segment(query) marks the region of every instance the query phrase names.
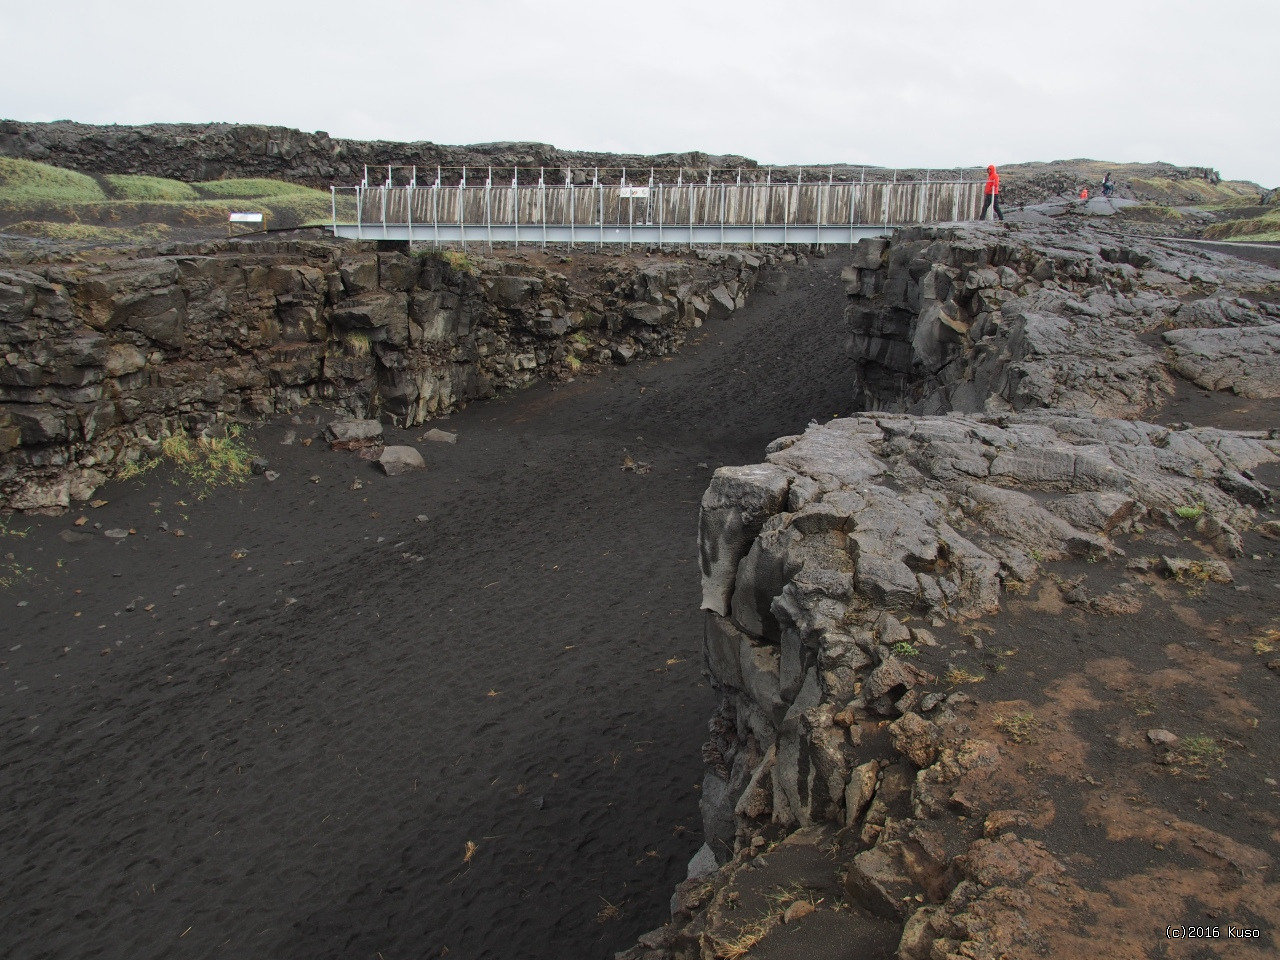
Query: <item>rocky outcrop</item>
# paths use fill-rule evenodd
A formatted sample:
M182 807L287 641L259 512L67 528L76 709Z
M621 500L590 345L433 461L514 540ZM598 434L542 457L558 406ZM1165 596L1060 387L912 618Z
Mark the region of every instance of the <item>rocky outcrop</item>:
M797 936L779 899L774 909L733 915L761 885L808 901L816 911L797 921L822 943L840 929L841 942L882 939L888 923L900 958L1023 956L1042 941L1045 920L1022 916L1032 905L1051 914L1056 895L1085 900L1060 857L1042 842L1018 834L1050 817L1034 798L1012 810L1008 784L1024 782L1002 745L973 731L979 716L964 684L980 679L965 667L980 622L1001 611L1008 597L1030 594L1055 560L1073 557L1119 570L1152 572L1149 558L1129 558L1122 544L1144 534L1163 544L1189 540L1226 560L1172 560L1200 580L1228 578L1245 531L1272 497L1253 470L1280 460L1280 436L1181 428L1051 411L1018 414L926 416L870 413L833 421L772 443L764 464L718 469L702 501L701 541L706 673L721 700L710 727L702 801L707 844L673 902L673 921L623 957L720 957L744 942L752 955L768 939ZM794 847L821 849L843 884L834 893L809 873ZM1068 600L1111 612L1124 593L1100 597L1063 583ZM916 665L922 651L930 652L931 670Z
M406 427L500 391L675 350L689 331L742 305L767 257L736 253L635 261L589 253L565 259L566 273L516 260L359 250L326 243L223 243L168 247L129 259L20 262L0 268L0 504L21 509L56 508L90 496L97 485L175 431L199 429L214 420L262 417L322 399L358 416L377 416Z
M1280 370L1270 339L1280 311L1280 293L1275 272L1211 252L1081 230L1073 233L1029 226L1004 230L950 228L904 231L892 241L864 241L844 278L851 298L849 355L860 371L862 410L889 409L920 413L1019 411L1050 408L1129 418L1150 416L1172 392L1175 371L1213 389L1234 389L1243 395L1269 396ZM1156 334L1172 348L1167 354Z
M1245 398L1266 399L1280 397L1280 322L1246 329L1185 329L1168 331L1162 336L1171 349L1173 370L1207 390L1230 391Z
M1244 551L1250 529L1268 535L1274 494L1260 478L1280 462L1280 429L1245 432L1144 423L1183 378L1246 398L1273 398L1280 346L1275 337L1280 274L1164 244L1039 228L919 229L860 244L844 277L849 295L850 356L859 366L863 412L773 442L765 463L717 470L703 499L700 532L706 674L720 698L704 750L703 817L707 844L673 902L673 921L623 957L660 958L752 955L877 935L891 925L894 945L859 949L909 960L1039 955L1069 944L1086 956L1096 935L1064 926L1063 912L1105 902L1059 848L1031 835L1054 821L1053 795L1031 771L1055 770L1092 786L1080 742L1065 750L1068 712L1089 696L1060 678L1069 702L1051 736L1032 712L1004 714L984 706L968 687L1004 665L988 657L977 674L967 665L1016 598L1035 596L1048 612L1070 605L1101 618L1141 610L1138 593L1160 577L1197 591L1235 581L1234 567L1265 558ZM1265 852L1201 827L1164 819L1168 838L1196 835L1191 846L1239 864L1238 879L1258 898L1272 864ZM758 911L753 925L729 912L765 876L776 890L802 891L814 910L790 926L784 909ZM793 844L824 850L842 884L834 893L775 855ZM1076 564L1098 571L1103 593L1058 573ZM1147 739L1162 744L1177 763L1176 736L1161 729ZM1095 825L1111 794L1100 789L1087 822ZM1130 923L1134 906L1109 906ZM1012 749L1033 741L1035 758Z
M652 165L705 171L708 166L754 169L758 164L746 158L691 152L643 156L561 150L548 144L517 141L454 147L424 141L411 143L338 139L323 131L307 132L280 126L215 123L206 124L96 125L69 122L40 123L0 120L0 155L17 157L93 174L138 174L198 182L233 177L271 177L323 188L332 183L354 184L362 178L365 166L416 165L433 174L436 167L523 167L535 171L541 166L550 169L579 168L582 179L591 167L646 169Z
M1280 457L1280 438L1205 428L1179 431L1147 424L1043 412L1013 417L918 417L880 414L845 418L774 443L765 465L720 468L704 497L701 539L707 670L723 698L703 794L712 851L725 861L766 822L788 827L856 819L868 792L855 772L884 757L877 732L884 721L942 710L945 698L923 693L933 678L911 664L916 645L935 640L930 632L997 612L1005 591L1024 591L1040 577L1042 563L1069 556L1116 562L1122 555L1113 538L1138 526L1190 527L1225 557L1241 553L1241 535L1272 494L1252 477L1253 469ZM937 744L921 737L919 721L903 719L890 729L898 746L919 768L932 765ZM906 620L928 621L928 628L906 626ZM1195 505L1194 523L1181 519Z

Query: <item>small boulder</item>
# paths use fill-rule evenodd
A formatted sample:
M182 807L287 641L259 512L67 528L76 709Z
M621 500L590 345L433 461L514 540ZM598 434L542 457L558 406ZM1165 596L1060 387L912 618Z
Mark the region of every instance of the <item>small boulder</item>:
M784 923L790 924L815 912L815 908L812 903L806 900L797 900L788 906L783 917Z
M394 476L416 470L425 469L425 463L421 455L415 448L407 446L388 446L382 452L377 461L379 465L388 476Z
M378 444L382 438L382 424L378 420L352 419L335 421L326 428L325 435L334 449L353 449Z

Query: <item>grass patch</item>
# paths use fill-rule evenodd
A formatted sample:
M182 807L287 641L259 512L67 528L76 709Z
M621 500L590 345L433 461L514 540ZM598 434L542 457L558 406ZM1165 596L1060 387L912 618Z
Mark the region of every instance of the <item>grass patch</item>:
M1204 230L1203 235L1206 239L1229 240L1265 241L1275 239L1280 232L1280 210L1274 210L1257 217L1249 217L1212 224Z
M228 179L202 182L192 185L193 193L204 199L253 199L272 198L304 194L313 194L322 196L328 201L329 193L300 185L267 178L234 178Z
M1126 207L1119 210L1119 215L1125 218L1144 222L1159 223L1185 220L1185 214L1173 207L1154 204L1145 204L1140 206Z
M111 199L141 201L193 201L201 198L194 187L180 181L157 177L129 175L106 175L105 179Z
M736 936L730 939L722 938L714 938L712 944L716 960L739 960L747 955L781 923L781 916L769 916L742 928Z
M913 644L903 641L894 644L891 648L891 652L896 656L903 658L915 658L919 656L919 651Z
M160 177L109 174L100 180L79 173L29 161L0 158L0 223L23 223L25 234L53 239L107 240L107 234L100 237L59 235L52 231L36 232L29 224L40 222L111 227L133 224L164 224L174 227L212 227L224 225L230 212L262 212L269 226L287 228L330 223L333 215L333 199L329 192L282 181L263 178L231 179L192 184ZM346 223L356 219L355 198L349 195L337 198L338 218ZM122 237L137 243L138 236Z
M1206 735L1201 735L1182 739L1175 753L1177 760L1185 765L1206 767L1211 766L1225 767L1224 749L1215 739Z
M1255 654L1262 656L1273 653L1277 648L1277 644L1280 644L1280 629L1271 628L1253 640L1252 647Z
M1134 192L1141 199L1159 204L1178 205L1196 205L1229 203L1242 198L1258 198L1260 195L1256 186L1236 181L1221 181L1215 184L1203 179L1188 179L1176 180L1162 177L1140 178L1135 177L1128 180Z
M0 201L36 200L50 202L68 203L102 201L107 199L105 192L95 179L87 175L31 161L0 157Z
M475 276L479 274L479 269L464 251L445 250L438 253L439 258L449 265L453 270Z
M1149 694L1132 694L1126 697L1138 717L1145 717L1153 715L1156 711L1156 702Z
M109 227L86 224L28 220L11 224L4 228L6 232L34 238L46 239L59 242L80 242L106 245L115 244L131 244L141 242L156 242L167 238L171 228L164 223L142 223L133 227Z
M6 589L25 579L31 574L32 568L22 566L13 553L6 551L0 559L0 589ZM29 529L16 529L11 526L9 518L0 518L0 543L11 538L24 538L28 535Z
M996 728L1002 731L1012 742L1020 744L1035 742L1035 735L1040 729L1042 725L1040 720L1031 713L1021 713L1008 716L997 715L993 721Z
M344 351L351 356L362 357L369 356L371 349L371 340L367 334L360 332L347 332L343 338Z
M1178 517L1188 520L1194 520L1198 519L1203 515L1205 508L1203 504L1197 504L1195 505L1175 507L1175 512Z
M986 677L974 673L962 667L950 666L945 672L942 677L943 682L951 686L957 686L962 684L983 682Z
M237 426L231 426L224 437L192 437L183 432L175 433L162 442L160 455L149 460L131 463L118 475L118 479L133 479L149 472L162 463L170 463L195 486L203 488L201 497L214 487L238 484L251 475L250 462L254 456L242 439L242 429Z

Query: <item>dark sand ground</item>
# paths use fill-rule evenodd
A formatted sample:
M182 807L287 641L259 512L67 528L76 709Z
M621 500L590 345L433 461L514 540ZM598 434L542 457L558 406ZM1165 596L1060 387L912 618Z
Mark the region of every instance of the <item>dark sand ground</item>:
M0 545L32 573L0 594L4 640L0 650L0 804L0 955L9 958L241 958L606 957L664 919L671 891L701 841L697 803L701 744L714 701L702 677L696 526L699 499L715 466L761 460L767 442L848 409L853 383L843 358L841 255L771 274L746 311L702 329L683 354L478 404L436 425L458 432L457 445L417 441L426 428L390 434L388 442L415 442L429 462L426 473L388 479L355 454L300 444L333 416L318 410L255 430L252 444L282 476L218 490L204 500L159 474L99 491L107 505L58 518L12 518ZM114 527L137 531L121 543L103 536ZM622 470L627 455L651 472Z

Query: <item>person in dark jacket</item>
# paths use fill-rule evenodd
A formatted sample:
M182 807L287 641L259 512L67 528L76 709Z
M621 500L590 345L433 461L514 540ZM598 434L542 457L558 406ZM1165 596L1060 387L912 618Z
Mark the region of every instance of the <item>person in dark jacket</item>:
M1005 220L999 201L999 175L994 165L987 166L988 176L984 189L984 200L979 220L985 220L989 208L994 208L995 216L1001 221Z

